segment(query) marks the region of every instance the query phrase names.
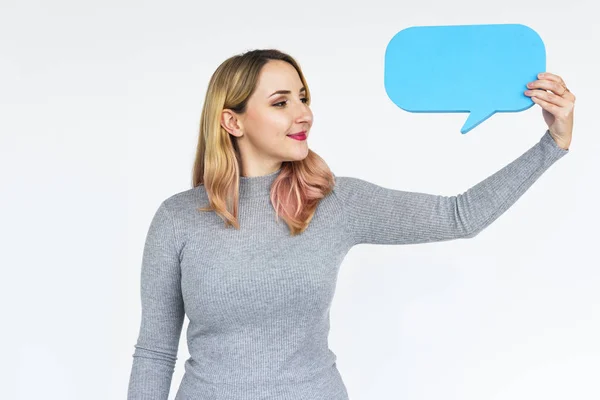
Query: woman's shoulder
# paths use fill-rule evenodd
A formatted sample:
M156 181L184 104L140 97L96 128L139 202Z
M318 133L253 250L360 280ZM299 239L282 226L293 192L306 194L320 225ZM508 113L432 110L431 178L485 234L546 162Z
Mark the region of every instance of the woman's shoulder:
M163 200L163 203L175 221L182 225L191 222L196 222L198 216L203 214L198 213L198 209L208 206L208 200L203 185L198 186L174 193Z
M163 200L161 207L165 207L171 218L173 226L181 243L181 247L187 242L187 238L195 234L199 231L205 231L218 225L219 219L214 213L206 212L201 212L199 209L206 207L209 203L203 185L195 187L177 192L170 195Z
M358 196L364 196L376 189L377 185L374 184L368 181L357 177L349 176L338 176L334 173L335 183L333 190L334 195L337 197L342 204L346 204L349 199Z
M165 205L170 211L175 212L187 209L191 206L199 207L203 196L204 198L205 193L202 184L201 186L195 187L174 193L170 195L166 198L164 200Z

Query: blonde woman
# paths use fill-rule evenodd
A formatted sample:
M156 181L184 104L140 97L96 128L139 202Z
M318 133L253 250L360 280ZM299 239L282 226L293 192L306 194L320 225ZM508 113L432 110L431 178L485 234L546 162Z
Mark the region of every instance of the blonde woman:
M348 393L336 366L336 355L328 348L329 314L340 264L351 247L358 244L414 244L474 237L507 210L552 164L568 153L571 140L575 97L559 77L548 72L532 83L528 95L541 106L548 128L537 143L515 160L462 194L450 197L385 188L358 178L335 176L322 158L309 149L307 142L313 122L309 87L297 62L287 54L272 49L250 51L230 58L219 66L210 80L202 111L196 157L193 169L193 188L170 196L160 204L151 222L146 238L141 271L141 325L134 353L128 393L128 400L168 400L184 315L189 317L187 340L190 357L185 363L185 372L175 398L179 400L305 399L348 400Z

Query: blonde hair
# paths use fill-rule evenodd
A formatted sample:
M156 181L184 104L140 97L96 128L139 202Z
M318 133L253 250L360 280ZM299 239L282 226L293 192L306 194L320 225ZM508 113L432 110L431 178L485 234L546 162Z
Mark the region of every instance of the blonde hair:
M215 211L224 221L226 226L233 226L239 230L238 215L239 188L241 159L236 137L230 134L221 126L221 114L225 108L241 114L246 111L248 99L255 90L261 69L270 60L281 60L289 63L296 69L306 90L307 104L310 104L310 92L306 81L299 65L291 56L275 49L251 50L231 57L222 63L213 74L209 82L201 115L199 135L193 170L192 187L204 185L209 201L206 207L196 209L200 211ZM323 159L310 149L307 157L300 161L287 161L282 163L281 170L270 188L270 198L278 220L280 216L287 224L292 236L302 233L308 226L316 210L319 201L333 190L335 177Z

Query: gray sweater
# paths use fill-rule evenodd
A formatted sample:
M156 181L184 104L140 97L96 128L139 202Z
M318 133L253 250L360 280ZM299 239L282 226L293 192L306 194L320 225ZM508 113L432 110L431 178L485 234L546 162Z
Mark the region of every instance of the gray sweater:
M270 186L280 171L257 177L240 177L239 229L225 227L222 219L212 212L199 212L195 209L209 204L203 185L172 195L160 204L150 224L145 243L141 268L141 325L134 353L127 400L168 400L184 316L188 316L187 342L190 358L185 361L183 378L176 394L175 400L348 400L347 391L336 366L336 355L328 348L329 314L340 265L351 247L358 244L415 244L474 237L502 214L555 162L570 151L559 148L547 130L539 142L500 170L456 197L388 189L358 178L337 176L334 190L321 201L308 228L300 236L290 237L287 225L281 220L277 222L269 197Z

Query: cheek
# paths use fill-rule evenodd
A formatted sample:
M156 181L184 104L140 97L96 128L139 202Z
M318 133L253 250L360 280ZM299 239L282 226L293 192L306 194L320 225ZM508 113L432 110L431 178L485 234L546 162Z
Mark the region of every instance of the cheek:
M282 110L278 110L274 109L265 109L258 112L249 113L246 123L247 128L250 132L256 142L259 142L265 145L269 145L274 140L284 138L287 133L289 132L293 124L293 119Z
M293 122L291 118L284 113L280 112L272 112L267 115L264 115L261 119L261 127L260 131L271 136L276 136L285 135L289 131L290 127Z

